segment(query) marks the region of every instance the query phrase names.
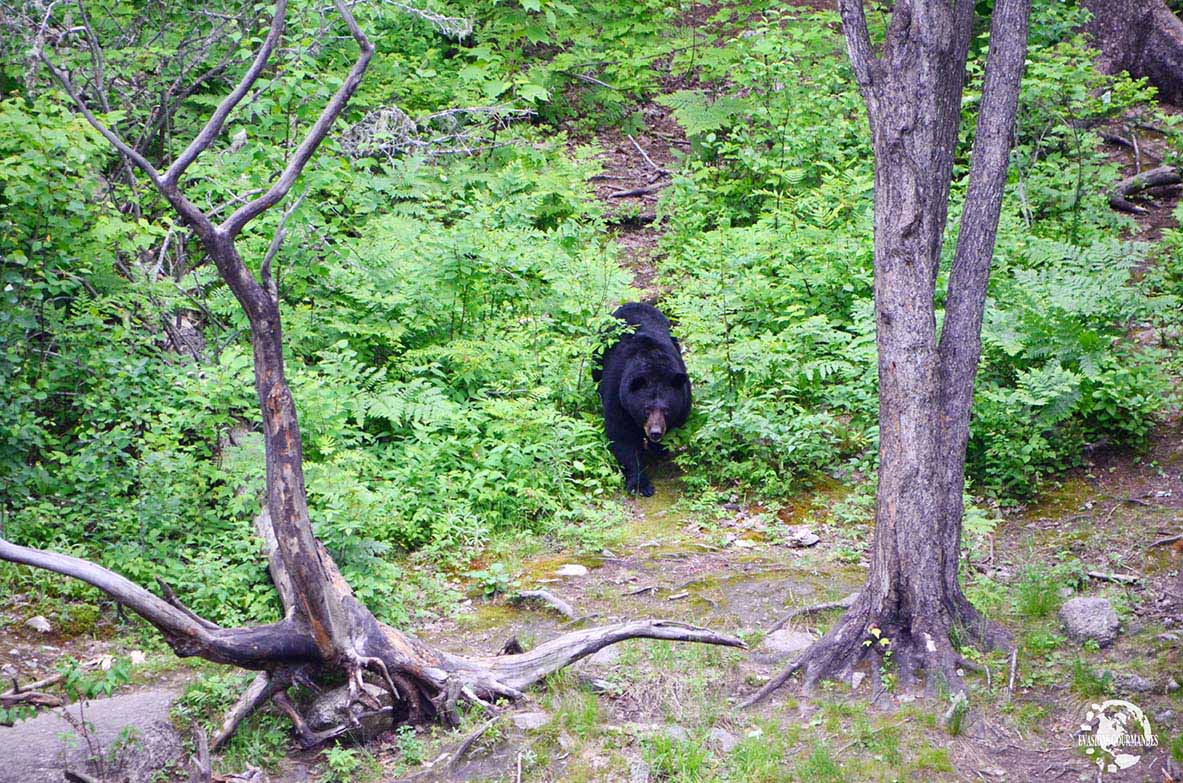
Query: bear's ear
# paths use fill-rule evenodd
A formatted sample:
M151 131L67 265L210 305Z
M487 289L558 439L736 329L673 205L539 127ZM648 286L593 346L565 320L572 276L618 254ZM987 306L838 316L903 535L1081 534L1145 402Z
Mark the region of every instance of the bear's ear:
M676 373L671 380L671 385L677 388L683 388L689 381L687 374L683 373Z

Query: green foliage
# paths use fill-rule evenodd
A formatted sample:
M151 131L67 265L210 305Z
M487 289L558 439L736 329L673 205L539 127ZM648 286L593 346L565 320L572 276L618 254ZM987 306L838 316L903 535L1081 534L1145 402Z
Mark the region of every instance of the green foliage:
M654 774L661 780L667 780L673 783L697 783L710 779L712 757L704 743L675 737L668 734L660 733L645 742L645 758Z
M272 769L285 757L289 744L291 723L286 717L269 711L258 711L246 718L219 753L219 766L224 770L232 772L252 765ZM173 720L180 725L202 724L209 734L220 726L227 710L235 703L252 679L252 674L219 671L205 674L187 685L172 707Z
M467 572L466 576L475 582L485 598L491 598L505 594L516 587L516 581L503 563L495 562L486 568Z
M348 748L340 746L334 746L329 748L324 752L324 756L328 774L324 779L328 783L361 783L365 781L372 780L380 773L381 768L377 761L362 748Z
M1079 657L1073 660L1071 668L1071 689L1079 696L1083 698L1097 698L1111 692L1112 674L1108 672L1098 673Z
M91 672L84 670L78 661L72 658L66 658L58 662L55 668L62 677L60 686L65 693L68 701L72 702L110 696L120 687L130 682L130 663L125 659L119 658L112 661L110 665Z
M865 119L832 12L753 6L711 12L666 0L479 2L449 12L473 17L474 37L460 46L388 3L357 8L379 51L341 126L394 102L413 118L460 106L512 105L536 110L535 121L497 129L497 145L473 157L353 159L333 133L296 185L306 195L276 261L289 379L298 405L313 523L362 601L392 623L440 609L457 596L440 574L463 573L491 541L555 540L577 547L599 547L619 517L617 469L605 447L590 370L614 304L634 297L588 179L599 171L587 131L609 125L630 133L649 121L638 102L651 98L668 109L691 141L659 206L661 306L675 319L695 386L696 412L674 439L686 484L703 504L741 493L784 496L824 474L848 475L873 469L878 439L872 284L872 167ZM279 609L254 531L263 465L246 322L232 296L163 203L142 187L131 189L110 149L10 47L0 47L0 74L12 95L0 101L0 444L0 533L14 541L89 557L147 585L162 577L196 612L226 624L277 619ZM1148 87L1095 72L1071 9L1045 1L1037 15L991 289L968 458L973 491L1007 499L1035 492L1042 476L1075 463L1086 442L1140 443L1152 427L1168 389L1154 352L1123 340L1132 324L1154 324L1165 341L1177 322L1183 279L1176 252L1139 282L1144 247L1114 240L1129 223L1113 215L1103 196L1116 173L1089 127L1098 119L1149 117ZM349 66L353 44L312 4L296 3L267 88L238 108L218 141L187 173L186 195L210 209L269 182ZM234 73L261 33L253 22L188 63L189 37L208 34L218 14L189 15L182 6L102 1L90 4L110 84L138 84L154 96L188 68L212 68L227 54ZM174 156L229 87L213 77L181 103L162 134L144 147L157 163ZM54 599L92 602L95 593L79 583L3 565L2 585ZM152 107L114 89L109 123L135 138ZM981 74L972 66L952 214L957 216ZM279 218L276 209L239 241L248 264L258 264ZM994 521L971 508L965 527L971 544L989 535ZM469 573L491 595L512 585L492 567ZM81 75L91 66L84 47L60 47L63 64ZM865 493L842 509L841 521L860 519ZM188 335L196 360L173 344L177 329ZM1180 232L1167 232L1168 249L1183 247Z
M792 10L757 18L742 47L724 47L702 63L702 73L724 84L723 89L679 91L663 98L693 141L693 153L664 196L660 211L667 218L661 281L673 292L665 301L691 351L688 361L696 392L697 411L681 439L695 445L679 460L692 474L691 486L730 482L761 493L782 494L800 479L846 461L868 468L876 447L876 372L872 309L871 157L862 109L842 52L827 31L834 17ZM1117 175L1089 128L1101 119L1143 117L1152 111L1145 85L1096 72L1080 38L1035 34L1024 80L1018 135L992 274L967 465L974 489L1006 499L1031 494L1046 474L1075 464L1085 444L1102 440L1136 445L1143 441L1164 405L1168 387L1153 352L1133 347L1123 338L1130 322L1154 318L1174 301L1133 278L1146 248L1113 239L1126 224L1106 204L1106 187ZM982 71L975 60L966 97L962 153L958 159L950 224L957 220ZM1052 4L1049 24L1070 26L1071 13ZM945 242L951 256L955 227Z

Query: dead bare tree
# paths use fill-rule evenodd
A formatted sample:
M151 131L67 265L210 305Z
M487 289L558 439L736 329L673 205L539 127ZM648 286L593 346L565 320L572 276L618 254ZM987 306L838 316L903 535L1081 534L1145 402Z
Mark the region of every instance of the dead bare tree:
M781 686L795 672L802 669L807 689L823 678L845 678L867 660L882 661L886 650L905 687L923 672L930 694L942 687L964 691L957 667L965 664L949 637L958 628L965 638L987 648L1009 641L1003 630L985 621L963 595L958 578L966 450L973 385L981 347L981 326L1025 55L1030 0L998 0L994 6L985 77L967 191L948 288L943 329L936 329L935 294L961 110L961 98L974 17L974 0L902 0L894 5L881 52L874 52L861 0L838 0L848 51L867 109L875 158L874 286L878 352L880 445L875 531L868 580L847 614L821 639L748 701L753 704ZM880 665L871 665L870 672L879 685Z
M286 694L290 685L336 671L346 674L352 699L373 701L363 684L362 673L371 671L391 694L395 721L452 719L461 701L486 707L498 698L517 699L529 684L607 645L631 638L650 638L744 646L738 638L673 622L639 621L571 632L521 654L464 658L438 650L401 631L382 624L353 595L334 562L311 530L302 465L301 435L284 368L278 298L268 280L256 280L240 256L235 241L250 222L283 201L359 85L375 50L343 0L335 0L335 7L360 51L354 64L270 187L244 202L218 224L184 195L182 181L187 168L217 140L229 115L262 77L284 34L287 0L276 0L268 34L242 77L189 144L163 172L94 115L66 72L55 63L45 37L56 2L48 7L38 30L36 54L89 123L151 182L196 236L249 319L254 356L255 384L261 408L265 448L267 500L260 524L270 548L272 574L286 610L284 620L265 626L223 628L191 612L166 587L163 598L117 574L83 559L29 548L0 539L0 559L65 574L98 588L154 625L178 655L198 657L261 672L229 713L211 745L218 747L249 713L271 699L291 715L306 743L323 739L307 728Z

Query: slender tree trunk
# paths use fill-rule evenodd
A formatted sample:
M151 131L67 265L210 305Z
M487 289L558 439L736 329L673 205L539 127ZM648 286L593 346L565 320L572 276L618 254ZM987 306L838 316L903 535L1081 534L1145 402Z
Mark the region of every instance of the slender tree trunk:
M981 343L981 323L1024 61L1030 0L999 0L995 3L986 72L968 189L948 291L945 321L939 336L936 326L935 287L947 210L969 36L972 29L972 0L902 0L894 6L881 56L874 56L860 0L839 0L853 69L867 105L875 162L875 303L879 388L879 465L875 530L866 585L846 615L802 657L747 702L758 702L802 669L807 688L824 678L844 678L866 662L878 686L887 661L905 685L924 673L929 691L964 689L956 668L967 665L949 638L956 627L970 628L972 639L984 645L1006 641L1005 632L985 622L964 597L958 581L965 457L973 386Z
M1158 90L1160 99L1175 104L1183 104L1183 23L1162 0L1084 0L1083 5L1093 14L1086 28L1100 50L1099 66L1107 73L1126 71L1136 78L1146 77Z

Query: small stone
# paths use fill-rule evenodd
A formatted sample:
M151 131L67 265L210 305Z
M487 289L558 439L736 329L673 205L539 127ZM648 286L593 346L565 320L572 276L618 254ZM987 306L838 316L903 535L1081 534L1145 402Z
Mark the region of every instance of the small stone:
M1166 690L1168 693L1172 693L1180 689L1180 684L1173 678L1168 681L1166 685Z
M50 623L44 616L38 615L28 619L24 624L31 629L40 633L48 633L53 629Z
M866 679L866 674L862 672L853 672L851 678L851 690L857 690L862 683Z
M1063 599L1068 599L1072 598L1075 593L1074 589L1070 587L1061 587L1058 591L1059 596Z
M1145 678L1137 674L1124 672L1120 672L1113 675L1112 683L1116 691L1121 694L1136 693L1144 693L1151 692L1154 688L1153 684Z
M567 577L581 577L586 576L589 572L585 566L578 564L564 564L555 571L556 576Z
M1156 722L1160 724L1172 725L1175 721L1176 713L1170 709L1163 708L1156 710L1153 714Z
M132 650L129 654L130 661L132 665L143 665L147 659L145 653L140 650Z
M597 694L604 694L617 692L619 689L615 684L608 680L601 678L587 677L585 678L580 678L580 684L585 688Z
M533 711L529 712L517 713L511 716L512 723L519 729L526 731L535 730L541 728L551 721L551 717L548 713L541 711Z
M721 753L726 754L730 753L739 743L739 739L732 733L722 728L716 727L711 730L708 735L709 740L716 746Z
M665 727L664 732L667 737L673 740L681 742L685 742L689 741L689 733L684 727L677 725L672 725Z
M616 645L611 645L601 649L594 654L587 658L587 664L593 666L604 667L616 665L620 658L620 652Z
M749 539L738 538L732 543L735 548L745 549L753 548L757 546L756 542Z
M1079 597L1067 601L1060 609L1059 616L1071 638L1078 642L1094 640L1103 648L1116 640L1120 625L1116 613L1108 599Z
M649 783L650 779L650 769L649 765L642 761L637 761L632 764L630 768L630 774L629 779L630 783Z
M362 740L371 739L390 728L390 714L384 711L377 711L359 701L352 700L347 685L325 691L315 698L305 714L305 719L312 731L323 731L344 726L357 726L351 733ZM389 690L367 682L362 685L369 695L376 699L383 708L390 706L392 702Z
M821 539L807 526L803 525L792 525L786 527L784 533L784 541L787 546L799 548L815 546Z
M764 653L763 658L770 658L772 662L778 662L792 655L803 651L813 644L814 640L810 634L804 632L787 629L780 629L766 636L759 645L759 651Z

